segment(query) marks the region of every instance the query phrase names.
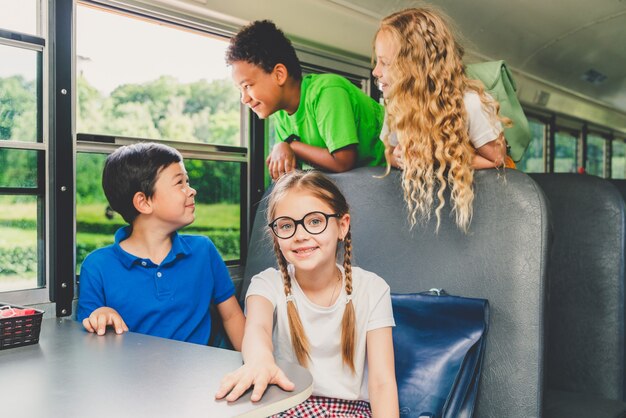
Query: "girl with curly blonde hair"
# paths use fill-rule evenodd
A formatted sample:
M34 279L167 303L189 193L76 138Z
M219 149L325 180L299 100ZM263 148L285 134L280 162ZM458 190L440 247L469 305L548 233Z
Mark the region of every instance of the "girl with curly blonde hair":
M452 207L459 228L467 233L472 216L474 169L515 166L506 153L506 146L501 123L509 124L510 120L499 116L499 104L487 94L479 81L468 79L462 59L464 52L442 13L431 8L414 8L397 12L383 19L375 37L376 65L372 73L378 80L385 101L386 127L381 135L385 144L388 165L403 169L402 185L412 225L431 219L433 205L438 227L445 202L444 192L449 188Z

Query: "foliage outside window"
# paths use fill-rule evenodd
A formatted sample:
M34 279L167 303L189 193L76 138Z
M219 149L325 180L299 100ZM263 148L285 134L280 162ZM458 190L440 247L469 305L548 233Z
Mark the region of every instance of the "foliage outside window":
M540 173L545 171L544 154L545 132L545 124L534 120L529 120L529 124L531 135L531 141L522 158L516 165L518 170L530 173Z
M241 146L239 93L232 80L224 59L227 41L208 34L138 18L79 3L77 9L77 129L79 133L135 138L139 140L163 140L179 142L178 148L183 154L189 143ZM240 258L240 199L241 163L195 159L184 159L192 187L197 189L195 222L180 232L206 235L213 240L225 260L235 260ZM101 187L101 175L106 154L82 153L79 146L77 157L77 272L85 256L95 249L112 243L115 231L125 223L121 217L109 209Z
M38 272L40 264L40 256L42 243L38 240L38 233L40 220L40 201L36 191L38 184L38 159L40 152L31 150L5 149L0 148L0 189L7 191L12 190L13 194L0 192L0 291L18 290L38 287Z
M230 71L226 66L224 59L227 40L140 19L80 4L77 8L77 132L160 140L240 146L240 115L239 94L230 77Z
M44 269L45 240L44 231L45 197L44 192L45 176L44 171L46 154L42 129L42 63L45 50L45 40L38 37L42 31L40 25L42 5L39 0L0 0L0 63L0 151L0 292L30 289L43 286L45 282ZM22 34L32 35L24 41ZM18 43L13 39L22 39Z
M0 65L0 140L5 140L35 142L39 140L37 131L38 121L38 80L37 73L41 52L0 44L0 61L4 64Z
M612 143L611 173L611 178L618 179L626 179L626 143L622 140L614 140Z
M604 173L605 139L599 136L593 135L587 135L587 151L586 172L589 174L604 177Z
M577 170L578 142L577 138L570 133L562 132L557 132L555 136L555 149L554 172L569 173L575 173Z
M22 196L0 195L0 292L33 288L38 288L39 248L37 225L38 215L38 200L36 196Z

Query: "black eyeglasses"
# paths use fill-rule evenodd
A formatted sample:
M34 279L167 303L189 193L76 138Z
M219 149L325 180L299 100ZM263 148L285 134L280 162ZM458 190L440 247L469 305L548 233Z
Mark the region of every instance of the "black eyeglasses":
M322 212L310 212L299 220L294 220L293 218L284 216L276 218L270 223L268 225L274 234L281 239L288 239L295 235L298 225L301 225L309 233L315 235L320 234L325 231L328 225L328 219L332 217L339 218L340 214L326 214Z

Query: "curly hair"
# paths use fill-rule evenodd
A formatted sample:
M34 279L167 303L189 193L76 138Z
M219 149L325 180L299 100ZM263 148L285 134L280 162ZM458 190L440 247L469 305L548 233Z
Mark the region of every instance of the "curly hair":
M498 118L499 104L487 94L479 81L467 79L462 59L464 50L455 37L450 25L442 13L431 8L412 8L395 13L383 19L376 35L385 34L398 46L397 53L390 65L389 76L392 81L385 99L385 104L389 132L395 132L403 151L402 187L409 212L409 223L426 222L431 218L433 207L439 229L442 209L445 205L445 190L449 188L452 207L457 226L467 233L472 218L474 193L473 186L474 171L472 163L475 152L468 134L467 115L464 105L464 93L469 90L474 91L479 95L482 105L494 119ZM390 153L389 134L384 139L388 164Z
M278 63L285 65L290 76L296 80L302 80L302 71L300 62L290 41L281 30L277 28L273 22L268 20L255 21L241 29L230 41L226 54L226 64L231 65L237 61L243 61L257 66L267 73L271 73Z

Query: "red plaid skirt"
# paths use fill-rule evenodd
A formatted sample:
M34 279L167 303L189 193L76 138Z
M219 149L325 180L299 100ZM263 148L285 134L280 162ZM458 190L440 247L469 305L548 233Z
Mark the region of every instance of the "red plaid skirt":
M281 413L271 416L271 418L371 418L372 414L369 402L357 400L348 400L315 396L311 396L304 402L296 406Z

